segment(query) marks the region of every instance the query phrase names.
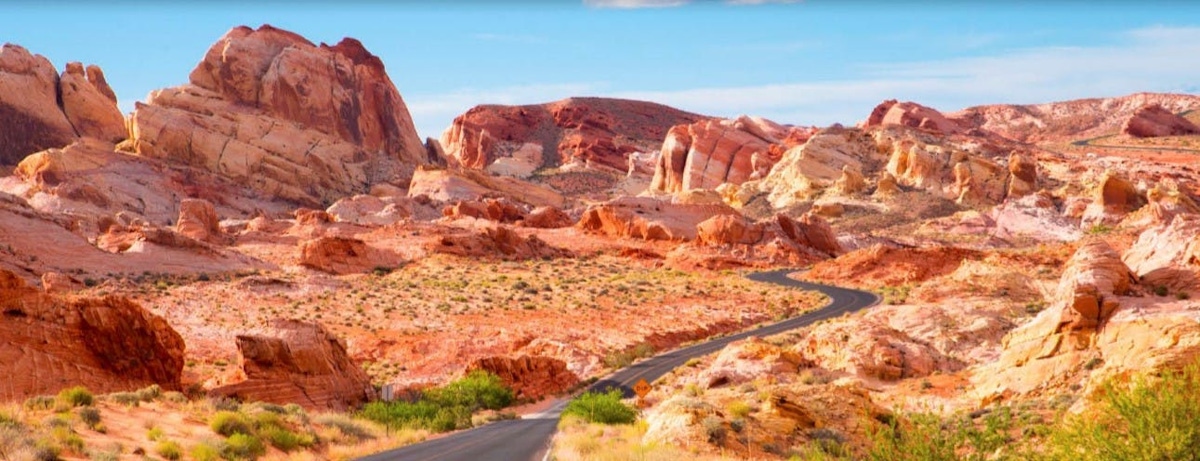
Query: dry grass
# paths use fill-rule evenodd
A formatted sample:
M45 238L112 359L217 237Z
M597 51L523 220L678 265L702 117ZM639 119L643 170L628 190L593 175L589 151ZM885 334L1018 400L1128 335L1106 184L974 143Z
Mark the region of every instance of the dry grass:
M706 457L664 444L642 442L647 427L640 421L634 424L613 426L589 423L577 417L566 416L560 421L558 434L554 438L551 455L553 460L562 461L669 461L686 459L697 460L714 460L725 458Z

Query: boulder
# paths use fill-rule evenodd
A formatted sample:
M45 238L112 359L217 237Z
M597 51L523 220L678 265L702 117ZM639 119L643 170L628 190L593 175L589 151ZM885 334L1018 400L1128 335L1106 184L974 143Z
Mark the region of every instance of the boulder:
M740 244L749 245L759 243L764 237L763 227L750 222L740 215L726 215L714 216L698 224L696 229L697 241L702 244L712 246L736 245Z
M1038 166L1036 162L1025 155L1014 152L1009 156L1008 163L1009 178L1007 192L1007 197L1012 198L1021 197L1037 191L1038 185Z
M1144 285L1153 287L1162 286L1176 291L1195 289L1197 282L1197 267L1200 263L1200 216L1191 213L1176 216L1167 223L1144 230L1121 258Z
M176 232L196 240L212 243L219 244L225 240L220 227L220 222L213 206L210 202L199 199L184 199L179 206L179 216L175 228Z
M815 213L810 211L801 216L798 220L793 220L782 214L776 216L775 221L784 234L790 239L798 244L818 251L832 257L842 254L844 250L838 241L834 232L828 222Z
M408 196L415 199L423 196L431 200L442 202L450 202L462 200L474 201L487 197L505 197L515 202L527 204L533 206L549 206L562 207L566 201L562 195L550 188L511 177L496 177L480 171L456 169L430 169L422 168L415 172L408 191Z
M364 273L379 267L395 267L403 261L397 254L372 247L363 241L355 238L332 236L323 236L304 241L300 245L300 258L299 263L304 266L334 274Z
M511 223L522 220L526 217L526 212L514 203L503 199L485 199L481 200L461 200L443 209L443 216L453 219L464 217L468 217L506 223Z
M1088 226L1103 224L1111 225L1117 223L1130 212L1136 210L1144 204L1144 199L1137 191L1133 184L1114 171L1106 170L1091 190L1092 199L1085 209L1081 218L1081 225Z
M524 227L548 229L569 227L573 225L574 221L565 212L555 207L548 206L536 208L529 212L519 224Z
M1190 135L1200 134L1200 127L1189 120L1170 111L1158 104L1148 104L1139 108L1130 116L1121 129L1123 134L1138 138Z
M477 258L497 258L509 260L520 260L563 257L569 255L569 251L549 245L540 239L534 234L524 237L509 227L501 225L463 234L453 234L444 236L429 248L430 252Z
M867 186L864 176L849 165L843 165L841 176L835 182L833 187L840 195L852 195L857 194L865 190Z
M236 341L247 380L213 389L212 394L227 396L246 401L259 401L280 404L296 403L310 410L347 411L375 398L375 392L368 376L348 355L344 343L319 324L290 320L274 320L266 330L252 334L238 335Z
M118 296L92 297L63 297L44 293L31 287L11 272L0 270L0 338L0 359L9 375L0 387L0 400L17 401L33 396L51 394L72 386L84 386L96 393L129 391L155 383L168 390L180 390L185 346L183 339L165 320L126 298Z
M566 362L554 358L539 356L521 356L516 358L504 357L490 357L478 359L468 367L468 371L481 370L495 374L509 387L513 390L517 398L528 399L538 399L542 397L561 393L569 389L580 381L579 376L567 369Z
M801 367L809 367L813 364L797 353L767 342L758 337L752 337L730 344L721 350L713 361L697 378L701 385L710 388L725 386L734 386L753 381L763 376L774 376L796 374Z

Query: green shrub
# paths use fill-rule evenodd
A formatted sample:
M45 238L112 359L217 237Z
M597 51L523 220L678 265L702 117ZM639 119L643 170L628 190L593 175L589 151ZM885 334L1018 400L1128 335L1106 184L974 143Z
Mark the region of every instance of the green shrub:
M266 449L261 440L252 435L241 433L235 433L227 438L223 457L230 459L235 459L254 460L266 453Z
M1194 363L1179 371L1166 371L1158 378L1141 376L1126 382L1110 381L1104 385L1101 400L1090 412L1069 419L1053 429L1049 438L1048 458L1052 459L1089 460L1143 459L1150 460L1195 460L1200 452L1200 363Z
M466 407L470 411L485 409L498 410L511 404L514 398L512 390L508 388L498 376L481 370L477 370L460 379L452 382L440 388L436 388L426 393L425 399L442 407Z
M51 433L54 439L60 446L68 449L75 453L83 453L85 446L83 439L76 433L68 427L60 427L53 428Z
M738 400L730 403L727 409L730 414L731 415L737 418L745 418L751 413L752 407L743 401Z
M181 392L175 391L168 391L163 394L164 399L169 402L173 403L180 404L188 402L187 396Z
M36 396L28 398L24 403L24 407L29 410L48 410L54 407L55 399L49 396Z
M88 428L94 429L101 423L101 413L94 407L88 406L77 409L77 415L82 423L83 422Z
M702 421L702 425L708 437L709 442L713 443L720 444L724 441L726 432L723 419L714 415L706 416Z
M159 398L162 394L162 390L160 386L156 384L153 384L149 386L138 390L136 393L140 400L146 402L151 402Z
M1161 296L1165 296L1169 293L1169 289L1165 286L1159 285L1160 286L1155 286L1153 289L1154 294L1161 297Z
M247 417L243 414L229 411L219 411L210 418L209 423L210 428L216 433L228 437L237 434L251 434L251 424Z
M870 433L870 444L866 458L875 461L897 461L910 460L933 461L956 461L955 449L963 440L962 432L955 430L944 430L942 418L932 414L919 413L910 415L905 421L895 416L887 423L876 426Z
M306 448L312 446L315 442L314 436L307 434L299 434L282 427L276 426L264 429L260 435L271 445L285 452L290 452L302 447Z
M146 437L150 441L158 441L164 438L164 432L160 427L155 426L148 429Z
M586 392L570 402L563 411L563 415L576 415L589 422L605 424L632 424L636 419L637 414L636 410L622 402L622 394L620 390L614 389L606 393Z
M194 461L217 461L220 457L224 447L216 446L211 443L204 442L193 446L189 452L190 458Z
M117 403L131 407L135 407L139 405L141 401L141 396L133 392L116 392L108 395L108 398Z
M76 407L92 405L94 401L94 396L84 386L77 386L70 388L60 391L57 397L59 401L66 404L71 407Z
M369 430L361 424L346 416L333 414L326 414L316 418L315 422L323 426L336 428L343 436L359 441L374 439L376 437ZM374 402L366 406L379 405L382 402Z
M177 461L182 458L182 448L178 443L168 440L161 440L154 446L154 451L164 459L170 461Z
M35 442L31 457L36 461L59 461L61 452L61 450L57 444L49 440L44 439L40 439Z

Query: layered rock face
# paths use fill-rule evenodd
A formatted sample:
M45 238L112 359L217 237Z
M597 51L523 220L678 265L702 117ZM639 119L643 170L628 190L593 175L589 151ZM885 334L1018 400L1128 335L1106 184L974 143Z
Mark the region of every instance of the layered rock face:
M1177 290L1186 290L1195 288L1197 281L1197 267L1200 263L1200 216L1190 213L1174 217L1168 223L1153 227L1143 232L1123 256L1123 260L1136 275L1143 284L1150 286L1162 286Z
M69 63L60 78L49 60L40 55L35 55L19 45L5 44L0 50L0 164L14 165L29 154L51 148L63 147L80 137L91 137L113 143L126 138L126 131L123 117L116 105L116 96L108 85L100 68L93 65L85 69L81 63Z
M1200 96L1183 94L1137 93L1125 96L1110 98L1096 98L1030 105L990 105L973 107L945 115L964 128L998 134L1012 140L1024 142L1036 142L1050 140L1072 140L1109 134L1120 129L1132 118L1134 113L1149 105L1157 105L1172 113L1177 113L1200 108Z
M673 126L696 122L705 117L649 102L602 98L572 98L551 103L519 106L481 105L457 117L441 136L441 145L454 164L473 169L490 169L497 173L524 176L539 168L574 163L587 163L623 171L627 171L630 154L636 152L657 152L667 131Z
M42 293L28 286L12 272L0 271L0 339L0 359L8 373L4 380L0 380L0 400L18 400L35 395L52 394L64 388L82 385L97 393L131 390L156 383L167 389L180 389L180 379L184 363L184 341L165 321L124 297L110 296L102 298L65 298Z
M479 359L468 367L468 371L475 370L484 370L499 376L514 392L518 398L527 398L534 399L563 392L579 382L579 377L568 369L564 361L548 357L534 356L521 356L516 358L502 357L492 357Z
M1200 134L1200 127L1183 117L1177 115L1157 104L1148 104L1136 110L1124 124L1121 131L1130 136L1140 138Z
M1139 194L1133 184L1115 171L1108 170L1103 173L1091 191L1092 201L1087 205L1081 218L1081 225L1088 226L1103 224L1116 224L1129 213L1141 207L1145 202L1144 198Z
M291 320L275 320L263 334L237 336L237 345L242 357L246 381L213 389L214 394L231 396L247 401L261 401L281 404L296 403L308 409L343 411L375 398L375 392L366 373L349 359L344 344L321 325Z
M741 184L749 180L763 178L779 160L786 149L805 142L812 133L807 129L782 126L768 120L743 116L732 120L708 120L674 127L667 133L650 188L662 192L676 192L693 189L712 189L723 183Z
M912 102L899 102L895 100L887 100L875 107L867 119L859 124L860 128L891 125L899 125L931 131L943 134L955 134L964 130L956 121L948 118L937 110Z
M428 155L415 130L406 106L384 70L382 62L354 39L346 38L336 45L315 45L296 34L265 25L254 31L246 26L234 28L214 44L190 76L190 84L153 92L145 104L138 104L131 118L132 146L140 155L182 162L243 181L263 193L307 205L330 204L335 198L365 192L372 184L390 182L407 183L414 165L425 162Z

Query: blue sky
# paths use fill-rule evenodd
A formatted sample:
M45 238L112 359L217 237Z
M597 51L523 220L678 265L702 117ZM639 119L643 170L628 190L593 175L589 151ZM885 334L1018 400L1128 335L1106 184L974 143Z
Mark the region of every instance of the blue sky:
M551 101L570 96L611 96L651 100L714 116L761 115L783 123L810 125L857 122L883 99L913 100L948 111L985 103L1031 103L1148 91L1200 93L1200 2L977 2L757 1L610 0L495 2L403 2L359 1L335 6L313 1L255 3L224 0L194 6L181 3L162 5L129 1L100 6L99 2L6 4L0 19L0 41L16 43L51 59L60 70L69 60L101 65L127 112L152 89L182 84L212 42L233 26L269 24L298 32L315 42L336 42L344 36L356 37L381 58L408 104L422 136L438 136L455 115L481 103L519 104Z

